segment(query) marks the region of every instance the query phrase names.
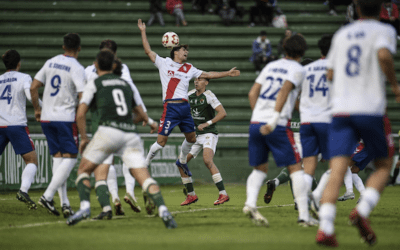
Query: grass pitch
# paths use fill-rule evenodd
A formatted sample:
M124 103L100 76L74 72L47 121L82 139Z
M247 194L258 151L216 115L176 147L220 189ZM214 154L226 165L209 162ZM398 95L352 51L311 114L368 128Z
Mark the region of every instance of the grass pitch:
M114 216L112 220L100 221L83 221L74 226L66 226L64 218L51 215L44 208L40 207L35 211L31 211L22 203L16 200L14 192L0 194L0 249L42 249L153 249L202 249L227 249L231 250L256 249L322 249L315 242L316 227L310 228L302 228L297 225L297 213L294 209L294 205L289 186L280 186L276 191L270 204L264 204L262 197L266 189L265 185L261 190L258 203L259 210L270 222L269 228L255 226L248 218L243 215L242 210L246 196L245 185L227 184L226 188L231 200L223 205L217 206L212 205L219 195L214 185L195 185L195 191L199 198L199 202L182 208L180 204L185 198L182 192L182 186L161 186L162 193L169 209L173 214L178 224L178 228L173 230L167 230L159 217L150 218L144 211L137 214L132 211L127 204L123 203L126 216ZM374 249L400 249L400 186L386 188L379 204L371 215L372 225L378 237L378 242ZM357 192L356 199L337 203L336 233L340 248L347 249L366 249L367 245L360 243L358 232L348 225L348 214L355 205L358 197ZM68 191L72 208L78 211L79 199L76 190L72 189ZM100 213L100 208L92 190L92 218ZM42 194L44 190L32 190L29 195L36 203ZM144 203L140 188L136 188L135 193L140 205ZM120 188L119 193L122 200L124 193L124 188ZM56 194L55 201L59 210L59 200Z

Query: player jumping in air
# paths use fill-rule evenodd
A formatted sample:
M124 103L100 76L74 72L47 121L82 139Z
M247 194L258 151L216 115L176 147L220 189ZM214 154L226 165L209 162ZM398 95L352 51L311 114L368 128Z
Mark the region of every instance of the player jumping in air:
M25 203L29 209L37 209L36 204L30 198L28 194L29 189L34 180L38 164L37 157L33 142L30 137L29 130L27 126L26 109L26 99L31 100L30 88L32 79L28 74L18 72L21 67L20 54L15 50L7 50L2 58L7 71L0 76L0 137L0 156L4 151L6 146L10 141L14 149L15 153L21 155L26 165L22 173L20 190L17 193L17 199Z
M187 157L187 162L196 157L203 148L203 159L206 166L209 170L212 176L212 178L219 191L219 197L214 203L214 205L220 205L230 200L224 187L223 181L220 173L213 161L213 159L218 141L218 132L215 124L226 117L226 111L215 95L209 90L205 90L210 80L203 78L196 78L194 82L195 84L195 89L190 91L188 94L193 119L196 126L196 141ZM198 198L194 191L192 178L185 173L181 168L179 168L183 185L184 183L187 193L187 197L185 201L181 203L181 206L192 204L198 200ZM216 110L217 115L214 114Z
M36 120L41 123L42 129L47 139L50 153L53 157L53 174L52 179L44 194L43 194L38 203L45 208L52 214L59 216L60 214L54 206L53 197L56 191L58 190L62 207L62 211L65 218L69 216L74 212L71 209L69 200L67 196L67 179L71 171L77 162L78 146L78 132L75 121L76 108L85 84L85 77L84 68L77 60L81 48L79 35L75 33L70 33L64 36L64 43L63 48L65 53L49 59L35 76L31 87L32 103L34 107ZM38 99L38 89L44 86L43 99L43 105L42 110L39 106Z
M327 57L327 79L332 82L332 112L333 116L329 136L330 162L331 174L322 197L319 215L320 219L320 226L316 236L316 242L321 245L332 246L338 246L334 230L334 223L336 212L336 201L339 195L339 190L354 150L354 146L361 138L368 153L373 155L376 170L368 179L365 190L358 205L351 212L349 218L351 223L358 228L361 237L367 244L372 245L376 242L376 236L370 225L369 218L370 214L378 202L390 174L394 149L390 123L385 113L387 103L386 98L385 78L388 80L396 97L396 101L400 103L400 89L396 79L392 54L396 54L396 32L393 27L378 21L381 3L379 0L357 0L356 6L360 19L349 25L343 27L335 33L330 50Z

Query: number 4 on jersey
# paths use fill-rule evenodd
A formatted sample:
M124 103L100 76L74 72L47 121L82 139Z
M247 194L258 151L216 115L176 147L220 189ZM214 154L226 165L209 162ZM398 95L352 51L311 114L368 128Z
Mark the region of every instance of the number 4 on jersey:
M8 106L11 102L12 97L11 94L11 85L7 85L2 93L0 97L0 100L7 100L8 104Z

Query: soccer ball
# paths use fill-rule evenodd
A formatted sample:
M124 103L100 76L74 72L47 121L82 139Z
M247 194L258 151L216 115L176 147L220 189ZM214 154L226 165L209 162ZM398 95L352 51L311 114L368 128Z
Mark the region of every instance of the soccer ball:
M168 32L164 34L162 38L162 45L167 48L177 47L175 46L179 45L179 37L176 33L172 32Z

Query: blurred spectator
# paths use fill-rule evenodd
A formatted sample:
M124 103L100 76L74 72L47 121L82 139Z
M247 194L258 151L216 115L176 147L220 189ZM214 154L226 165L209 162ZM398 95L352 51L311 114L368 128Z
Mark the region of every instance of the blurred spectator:
M150 0L150 11L151 15L146 25L150 27L153 23L155 19L155 17L156 15L161 26L165 26L165 25L162 13L162 9L161 0Z
M329 11L328 14L333 16L337 16L337 12L335 6L344 5L348 6L349 5L352 3L352 0L329 0L328 3L329 7Z
M183 5L182 0L167 0L166 3L166 8L169 13L176 16L176 26L179 26L181 22L183 26L187 26L187 23L184 16L183 9Z
M283 35L280 40L277 48L278 54L278 58L282 58L285 57L285 53L283 48L283 44L286 38L288 38L298 33L290 30L291 29L286 29Z
M353 0L351 4L347 6L346 20L346 24L351 23L358 19L359 18L357 13L355 4L356 0Z
M192 3L193 9L197 10L198 9L199 9L201 14L204 15L207 11L207 7L210 6L210 0L193 0Z
M257 76L260 72L262 68L262 64L267 64L272 61L276 59L272 54L272 48L269 39L267 39L267 35L266 31L261 31L259 37L258 36L256 40L254 40L252 47L252 51L253 53L249 60L254 64Z
M399 13L397 5L393 3L389 0L385 0L382 4L380 15L379 17L381 22L391 24L395 29L397 33L397 37L398 36L400 35L399 28Z
M260 24L266 26L271 26L272 24L272 20L274 15L274 11L276 11L279 15L283 13L277 5L277 0L255 0L256 5L251 7L250 10L250 15L249 19L250 23L249 27L253 27L257 24Z
M230 26L234 18L235 18L237 6L236 5L236 0L223 0L222 3L222 7L219 11L219 16L222 18L223 22L226 26Z

